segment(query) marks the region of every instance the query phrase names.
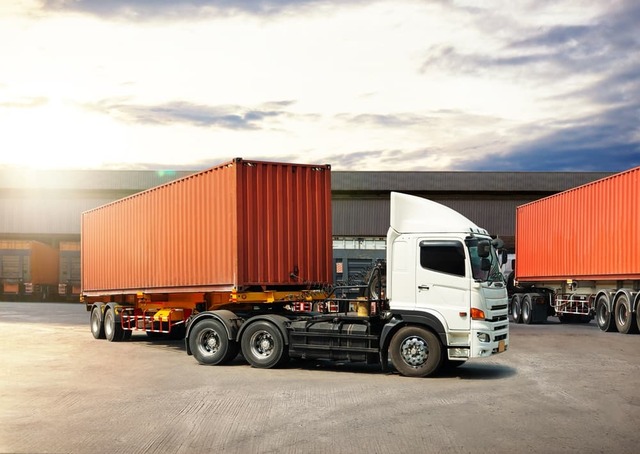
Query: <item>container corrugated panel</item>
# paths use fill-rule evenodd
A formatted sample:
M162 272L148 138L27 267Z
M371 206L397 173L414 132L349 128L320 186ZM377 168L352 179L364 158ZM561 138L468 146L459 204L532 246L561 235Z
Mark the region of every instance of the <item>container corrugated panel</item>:
M567 279L586 280L631 280L640 279L640 193L640 167L518 207L516 213L516 277L521 281L563 280Z
M0 278L11 280L19 280L36 284L56 284L58 279L58 252L55 248L36 241L4 240L0 242Z
M82 218L82 278L83 292L147 291L155 292L222 291L259 286L264 288L305 287L312 283L323 284L331 283L331 207L330 166L275 163L237 159L230 162L83 213Z

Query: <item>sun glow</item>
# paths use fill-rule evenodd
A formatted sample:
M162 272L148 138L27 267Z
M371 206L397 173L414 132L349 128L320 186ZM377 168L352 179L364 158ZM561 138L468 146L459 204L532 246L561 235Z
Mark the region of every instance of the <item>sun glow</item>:
M3 157L3 165L41 169L64 168L90 168L100 166L104 158L126 153L121 130L112 119L89 112L82 108L59 101L46 101L39 105L26 105L22 109L14 110L11 114L0 112L0 120L3 125L3 132L0 138L0 147Z

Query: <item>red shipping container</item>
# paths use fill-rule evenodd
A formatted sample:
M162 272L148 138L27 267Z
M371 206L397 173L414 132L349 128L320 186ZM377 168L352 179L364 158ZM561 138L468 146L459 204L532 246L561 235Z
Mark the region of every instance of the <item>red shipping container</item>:
M129 293L133 292L164 293L245 290L249 288L278 289L303 288L331 283L332 254L331 189L330 165L306 165L251 161L238 159L83 213L81 247L83 293L87 296L110 293Z
M640 167L632 169L564 192L518 207L516 211L516 276L519 281L559 281L568 279L583 280L640 280Z

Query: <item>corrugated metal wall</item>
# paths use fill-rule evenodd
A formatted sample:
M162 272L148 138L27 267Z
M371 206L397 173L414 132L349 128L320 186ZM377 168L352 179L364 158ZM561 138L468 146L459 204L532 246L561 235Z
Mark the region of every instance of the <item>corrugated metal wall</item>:
M355 199L334 199L332 203L334 212L333 231L333 236L385 236L388 229L390 204L388 199ZM434 201L450 207L464 215L481 227L486 229L491 233L506 238L513 239L515 227L515 208L524 203L530 202L533 198L493 199L488 198L476 199L445 198L436 196L430 198Z

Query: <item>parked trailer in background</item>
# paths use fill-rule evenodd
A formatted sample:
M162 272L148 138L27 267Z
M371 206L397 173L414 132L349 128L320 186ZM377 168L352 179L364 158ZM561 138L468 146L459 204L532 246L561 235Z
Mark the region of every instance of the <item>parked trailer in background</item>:
M61 241L59 245L59 269L58 294L60 299L75 302L79 301L81 290L81 269L80 246L80 242L65 241Z
M572 321L588 322L595 316L599 328L604 331L637 332L640 324L640 198L640 167L638 167L540 200L518 207L516 211L516 291L510 301L513 318L517 322L531 323L546 320L548 315L556 314L561 322Z
M82 295L90 315L92 336L120 342L137 329L153 335L186 336L187 352L203 365L225 364L241 353L253 367L270 368L284 364L289 357L375 363L386 369L389 352L395 369L407 376L429 376L444 365L457 366L472 358L488 357L508 349L507 293L490 236L462 215L442 205L413 196L391 193L391 223L387 237L387 259L369 270L366 286L332 287L332 241L330 165L306 165L236 160L84 213L82 217ZM294 308L311 306L312 311L298 312ZM356 290L354 298L345 294Z
M58 278L58 251L53 247L36 241L2 240L0 244L0 270L1 294L2 298L20 301L43 301L48 300L55 295Z

